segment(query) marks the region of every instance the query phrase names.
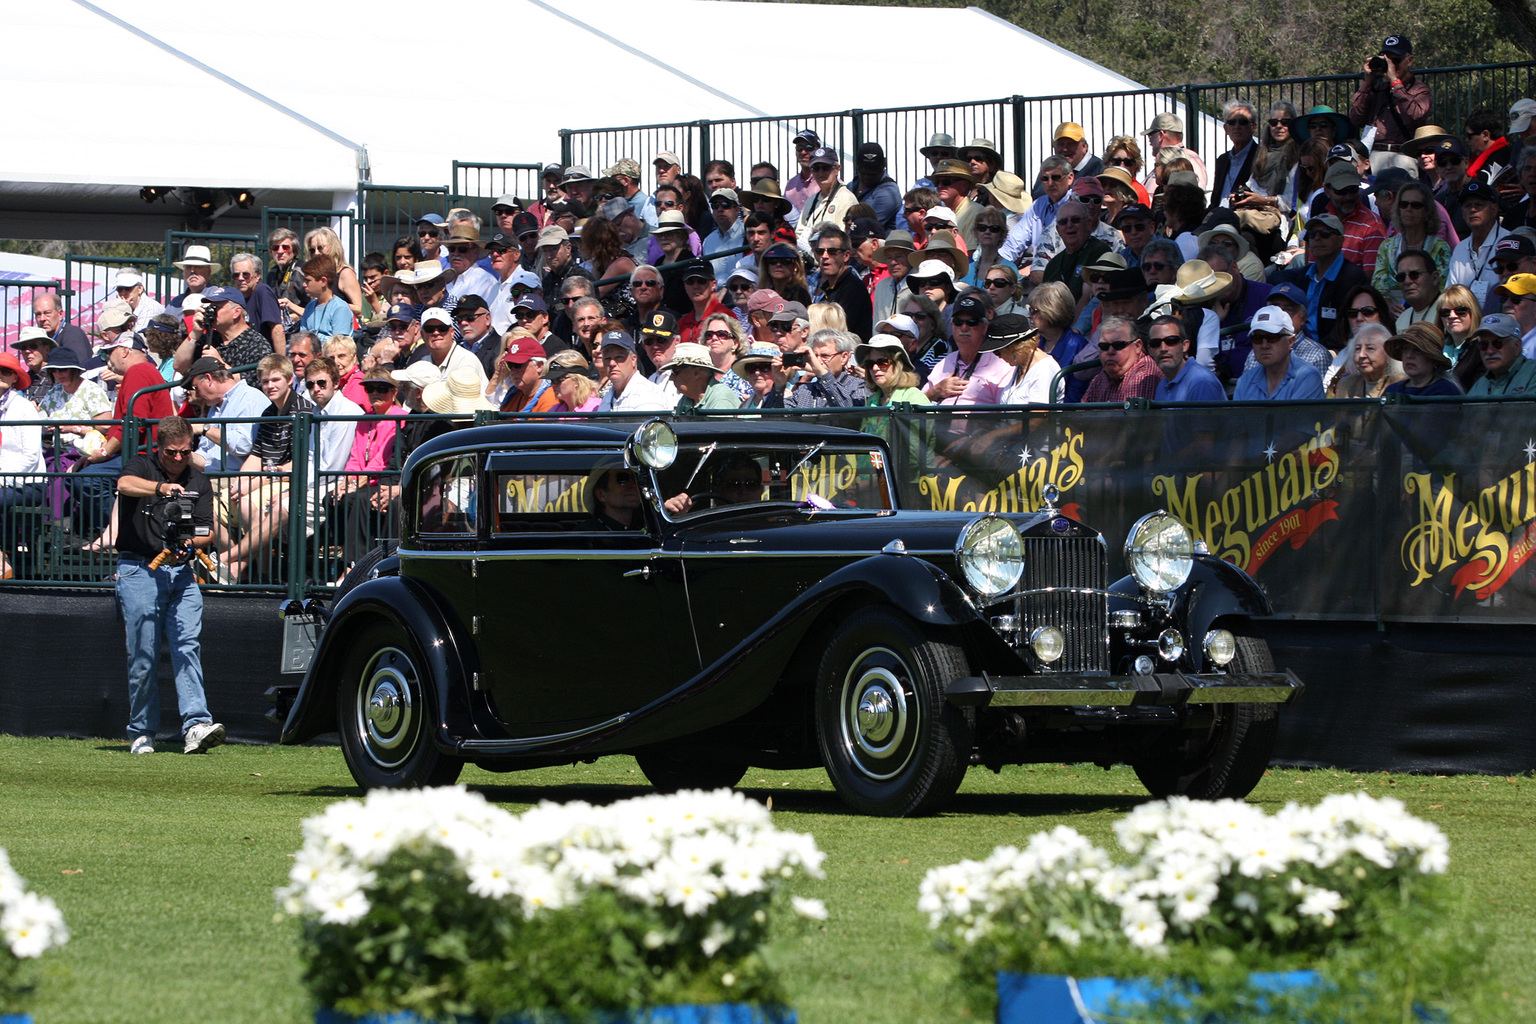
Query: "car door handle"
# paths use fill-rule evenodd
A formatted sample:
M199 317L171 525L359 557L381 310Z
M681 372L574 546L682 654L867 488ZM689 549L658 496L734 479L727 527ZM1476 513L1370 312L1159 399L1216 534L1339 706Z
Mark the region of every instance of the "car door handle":
M648 565L641 568L623 572L623 578L633 578L637 577L643 579L648 579L651 571Z

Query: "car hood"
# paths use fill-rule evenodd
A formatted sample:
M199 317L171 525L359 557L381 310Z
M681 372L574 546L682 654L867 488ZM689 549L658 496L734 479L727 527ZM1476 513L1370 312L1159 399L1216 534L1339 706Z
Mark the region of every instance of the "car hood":
M759 513L747 512L710 516L680 526L675 539L684 552L731 550L758 553L812 553L845 554L853 558L877 553L893 541L900 541L910 555L951 556L964 527L978 516L974 513L949 513L921 511L851 511L815 512L784 505ZM1036 515L1006 516L1023 530L1049 518Z

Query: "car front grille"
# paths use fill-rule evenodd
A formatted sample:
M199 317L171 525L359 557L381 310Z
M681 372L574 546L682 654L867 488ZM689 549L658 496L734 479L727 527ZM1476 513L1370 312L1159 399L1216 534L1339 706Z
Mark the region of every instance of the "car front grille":
M1027 593L1018 599L1018 612L1025 644L1035 627L1056 626L1065 634L1065 651L1061 658L1043 670L1055 673L1108 672L1108 598L1103 595L1056 591L1051 593ZM1107 587L1107 555L1102 541L1095 536L1066 538L1023 537L1025 568L1021 589L1031 591L1043 588L1090 588L1101 591Z

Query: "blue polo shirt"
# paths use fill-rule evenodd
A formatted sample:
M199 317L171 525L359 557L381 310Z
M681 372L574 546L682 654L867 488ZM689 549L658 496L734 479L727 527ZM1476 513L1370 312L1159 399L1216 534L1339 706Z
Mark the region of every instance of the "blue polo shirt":
M1223 386L1213 373L1190 358L1185 361L1172 380L1165 378L1158 383L1154 397L1156 401L1181 402L1225 401L1227 397Z
M1268 393L1264 366L1256 365L1244 373L1237 383L1232 397L1233 401L1291 401L1324 398L1324 392L1321 374L1314 366L1292 354L1289 358L1286 375L1273 394Z

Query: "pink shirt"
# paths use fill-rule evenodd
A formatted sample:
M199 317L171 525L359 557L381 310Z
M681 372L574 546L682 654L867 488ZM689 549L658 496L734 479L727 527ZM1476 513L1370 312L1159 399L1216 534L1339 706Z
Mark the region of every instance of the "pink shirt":
M966 389L958 396L946 399L937 404L948 405L990 405L1001 404L1002 396L1012 382L1015 372L1013 367L992 352L981 353L976 363L960 369L960 355L958 351L949 354L933 368L924 385L925 391L945 378L958 372L963 376L969 371Z
M569 409L564 402L558 402L548 411L553 413L560 412L589 412L597 410L600 404L601 398L596 393L574 410Z
M393 419L357 422L353 445L344 471L348 473L375 473L388 469L392 458L398 429L398 421ZM408 410L392 404L386 412L391 416L405 416ZM371 405L363 405L364 410L371 410Z
M342 376L338 384L341 394L354 402L362 409L367 410L371 408L371 404L362 385L363 374L355 367Z

